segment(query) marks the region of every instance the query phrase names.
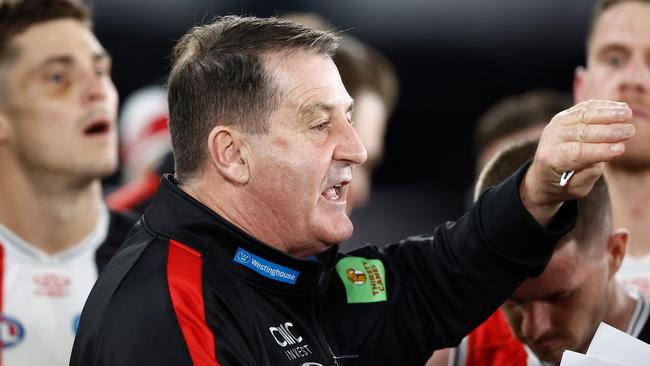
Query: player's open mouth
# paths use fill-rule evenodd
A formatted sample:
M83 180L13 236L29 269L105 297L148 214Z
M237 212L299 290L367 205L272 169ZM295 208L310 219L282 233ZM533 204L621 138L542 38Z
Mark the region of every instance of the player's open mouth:
M106 133L110 130L110 123L106 120L101 119L92 122L87 125L83 130L83 134L86 136L95 136L102 135Z

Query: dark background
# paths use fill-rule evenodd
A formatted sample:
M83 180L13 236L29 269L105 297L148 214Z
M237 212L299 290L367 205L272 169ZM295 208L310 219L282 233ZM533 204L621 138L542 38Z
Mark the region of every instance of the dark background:
M215 15L238 14L269 16L291 11L307 11L316 13L382 52L394 64L401 82L399 103L388 128L384 163L375 175L375 188L371 205L355 212L356 231L351 243L371 241L378 244L396 240L407 234L431 231L435 224L457 217L463 212L466 200L464 196L473 179L474 166L471 133L475 120L492 104L505 96L537 88L549 88L570 92L574 69L584 60L584 38L593 0L405 0L399 1L373 0L284 1L132 0L91 0L95 18L95 29L99 39L112 54L114 61L113 77L122 99L135 89L150 83L163 83L169 68L169 55L175 41L191 27L209 21Z

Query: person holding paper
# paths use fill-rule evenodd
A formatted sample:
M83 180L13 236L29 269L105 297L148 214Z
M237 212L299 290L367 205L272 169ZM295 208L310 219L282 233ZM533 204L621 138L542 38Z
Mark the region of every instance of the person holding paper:
M599 324L603 321L646 342L650 342L650 326L648 319L650 308L642 296L633 288L627 288L615 281L615 275L625 255L629 233L624 229L613 230L611 206L605 180L600 178L588 196L578 200L578 220L575 228L560 240L547 267L539 277L529 279L523 282L502 308L461 342L460 346L452 351L448 364L456 366L479 366L513 364L518 365L537 365L558 364L565 349L585 353ZM480 177L477 186L477 193L499 183L526 161L534 156L538 141L530 140L509 146L487 165Z

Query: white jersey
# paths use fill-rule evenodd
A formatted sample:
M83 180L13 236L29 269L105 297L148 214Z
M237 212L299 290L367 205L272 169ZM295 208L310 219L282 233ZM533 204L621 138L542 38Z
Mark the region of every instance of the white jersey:
M650 301L650 254L640 257L634 257L628 254L626 255L616 276L617 280L622 283L633 285L639 289L646 299Z
M80 243L65 251L51 255L40 250L20 238L0 224L0 366L29 366L33 365L62 366L68 365L75 333L82 308L87 297L97 278L97 268L95 260L95 252L107 237L109 222L108 210L103 205L100 216L94 231Z

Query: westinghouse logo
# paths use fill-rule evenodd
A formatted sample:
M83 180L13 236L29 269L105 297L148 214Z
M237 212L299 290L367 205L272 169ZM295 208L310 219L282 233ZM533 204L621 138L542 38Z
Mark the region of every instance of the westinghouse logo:
M251 269L261 275L276 281L287 283L293 285L297 280L300 272L264 259L249 252L239 247L235 255L233 261Z
M241 251L237 253L239 260L244 263L248 263L250 260L251 259L249 254L244 251Z

